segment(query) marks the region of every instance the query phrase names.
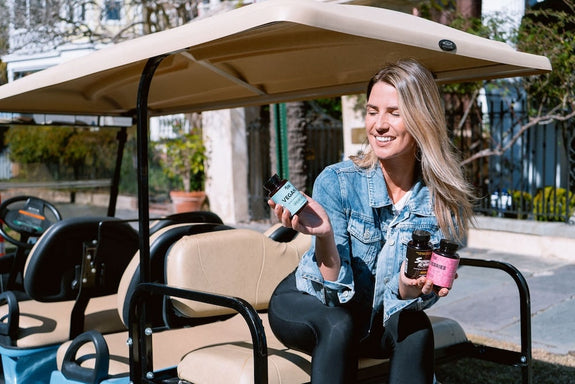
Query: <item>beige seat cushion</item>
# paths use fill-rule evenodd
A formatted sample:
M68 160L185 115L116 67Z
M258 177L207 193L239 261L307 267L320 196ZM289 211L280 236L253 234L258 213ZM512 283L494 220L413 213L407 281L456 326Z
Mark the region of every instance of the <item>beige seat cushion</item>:
M429 316L433 327L434 335L434 343L435 349L441 349L449 346L467 342L468 339L463 329L458 322L452 319L438 316Z
M195 383L253 383L253 353L251 349L251 338L247 325L241 316L237 315L226 320L195 327L170 330L154 333L152 338L153 348L153 364L155 371L177 366L179 378ZM270 383L300 383L309 382L309 374L311 367L311 358L307 354L289 349L276 339L270 328L266 313L260 315L265 329L268 348L268 371ZM128 332L103 335L110 351L109 375L129 375L129 365ZM431 316L436 342L435 348L440 348L468 341L458 322L451 319ZM78 350L77 356L89 357L81 364L87 368L94 368L94 349L92 344L86 344ZM365 358L359 361L358 366L360 370L386 364L385 360ZM66 342L58 350L58 368L61 368L64 354L70 342Z
M238 328L237 337L229 337L226 343L215 341L208 342L204 346L191 350L186 354L178 365L178 377L193 383L253 383L254 366L252 345L249 331L245 323L239 315L227 321L229 328ZM266 332L266 338L268 346L268 369L269 383L305 383L310 381L309 373L311 369L311 357L304 353L288 349L276 339L270 328L267 314L261 314L261 318Z
M30 300L18 302L20 312L19 321L19 332L16 348L33 348L62 343L69 340L70 326L70 316L75 301L46 303ZM116 307L116 294L91 299L87 307L84 330L94 329L103 333L118 332L126 329L119 316ZM7 316L8 306L3 304L0 308L0 316Z
M229 296L239 297L247 301L257 310L267 309L271 295L281 280L296 268L302 255L310 247L310 236L299 235L295 240L285 243L277 242L258 232L247 229L237 229L228 231L208 233L197 236L184 237L174 245L167 256L166 267L167 285L190 290L197 290ZM202 317L233 313L234 310L173 297L172 302L175 308L187 317Z
M177 366L184 355L188 352L205 346L233 341L249 340L249 331L243 319L238 315L223 321L218 321L200 326L187 328L172 329L154 333L152 337L153 349L153 365L156 370ZM129 349L127 343L129 335L126 331L112 334L107 334L103 336L108 346L110 357L109 375L129 374ZM87 357L82 363L82 367L93 368L94 364L93 355L95 351L92 343L88 343L79 348L76 357ZM71 341L60 346L57 353L57 367L61 369L64 355Z
M192 350L185 355L178 366L178 377L195 384L248 383L254 383L254 376L253 353L251 347L251 339L245 323L241 325L239 315L227 321L229 329L236 327L244 327L243 338L235 339L236 334L226 343L214 339L211 343L199 348ZM289 349L282 345L272 333L267 318L264 313L261 317L266 331L266 337L268 345L268 379L270 384L277 383L306 383L310 381L311 363L311 357L307 354ZM436 317L431 317L435 337L437 341L434 347L441 348L467 341L465 334L457 322L448 318ZM380 364L384 370L387 361L373 358L361 358L358 363L358 369L374 368ZM198 328L197 333L202 333L205 339L208 335ZM221 333L218 338L222 337Z

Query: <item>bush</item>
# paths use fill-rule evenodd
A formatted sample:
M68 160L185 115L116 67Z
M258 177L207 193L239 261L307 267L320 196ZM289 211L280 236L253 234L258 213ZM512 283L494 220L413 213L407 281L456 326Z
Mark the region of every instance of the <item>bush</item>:
M557 188L548 186L538 191L533 200L533 212L537 221L557 221L564 222L568 221L575 211L575 198L572 192L562 188Z
M528 192L516 190L509 191L512 201L511 213L506 213L505 216L520 219L527 219L529 214L533 209L533 200L532 196Z
M172 139L168 139L163 142L166 152L161 161L162 166L166 175L170 178L175 178L181 181L181 185L186 192L195 191L203 191L206 177L204 164L207 159L206 148L203 141L201 129L196 128L188 133L182 133L176 138Z

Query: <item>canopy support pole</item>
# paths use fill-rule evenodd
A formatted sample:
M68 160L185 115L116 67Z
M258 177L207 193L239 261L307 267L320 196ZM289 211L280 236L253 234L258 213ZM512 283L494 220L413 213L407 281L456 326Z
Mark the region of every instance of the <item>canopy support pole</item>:
M118 145L115 168L110 189L110 194L107 213L107 216L114 217L116 212L116 208L117 200L119 192L119 187L121 171L121 167L123 159L123 155L126 141L127 141L127 128L123 126L117 135Z
M140 265L140 281L144 283L150 281L149 258L149 237L150 233L149 224L149 206L148 151L148 128L149 124L148 101L148 97L152 79L156 69L167 55L161 55L149 59L146 64L141 75L138 91L136 108L137 126L137 159L138 193L139 237Z
M139 253L140 261L140 283L148 283L151 277L149 261L150 251L149 236L150 238L149 217L148 146L148 127L149 123L148 98L150 88L154 73L162 61L168 54L149 58L141 74L138 90L136 107L137 127L137 164L138 186ZM133 344L130 349L130 382L135 383L142 383L142 378L153 372L152 340L150 335L144 336L146 340L132 339ZM146 307L142 308L142 314L138 320L143 328L147 327ZM135 319L127 319L131 323ZM143 344L140 348L139 343Z

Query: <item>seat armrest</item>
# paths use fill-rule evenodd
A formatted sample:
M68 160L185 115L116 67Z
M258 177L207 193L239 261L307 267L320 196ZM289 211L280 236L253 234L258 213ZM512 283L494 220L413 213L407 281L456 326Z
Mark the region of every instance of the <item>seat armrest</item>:
M532 383L532 348L531 325L531 313L530 294L527 282L524 276L516 267L509 263L500 261L468 258L460 258L459 266L467 266L497 269L505 272L512 277L515 282L519 292L520 300L520 320L521 352L517 353L512 351L502 350L495 348L482 347L477 349L479 358L492 361L499 362L505 361L505 364L522 367L524 382Z
M0 305L7 305L8 309L7 313L0 323L0 337L4 338L8 340L7 344L15 347L18 336L19 324L19 317L20 317L18 301L13 291L7 291L0 294Z
M150 300L151 296L159 295L184 298L190 300L229 308L239 312L246 322L251 334L254 358L254 379L256 383L266 383L268 378L267 355L267 344L263 324L256 310L246 301L240 298L197 291L181 289L161 284L143 283L137 287L130 301L129 312L130 368L130 381L135 384L140 383L148 372L152 372L151 365L151 332L149 332L145 323L145 303Z
M96 331L87 331L77 336L68 347L65 353L62 364L62 374L66 379L89 384L98 384L108 377L109 365L109 359L110 361L108 346L102 334ZM93 343L95 351L94 357L95 361L93 369L84 367L77 363L76 355L79 349L87 343Z

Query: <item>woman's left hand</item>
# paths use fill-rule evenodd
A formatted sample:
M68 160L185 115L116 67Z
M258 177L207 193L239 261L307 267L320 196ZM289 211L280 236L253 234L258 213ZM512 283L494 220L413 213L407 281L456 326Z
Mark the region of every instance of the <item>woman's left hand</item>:
M399 288L400 295L402 299L412 299L418 297L423 294L426 295L430 293L435 290L439 297L443 297L447 296L450 290L447 288L440 288L434 287L433 282L424 276L416 279L411 279L405 276L404 272L405 264L405 260L402 264L400 271ZM457 275L454 277L457 278Z

